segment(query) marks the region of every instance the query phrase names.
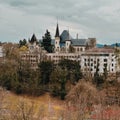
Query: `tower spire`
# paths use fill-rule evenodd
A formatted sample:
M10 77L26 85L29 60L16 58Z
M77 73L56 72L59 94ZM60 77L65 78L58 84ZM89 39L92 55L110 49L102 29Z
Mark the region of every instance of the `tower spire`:
M59 27L57 22L56 32L55 37L59 37Z

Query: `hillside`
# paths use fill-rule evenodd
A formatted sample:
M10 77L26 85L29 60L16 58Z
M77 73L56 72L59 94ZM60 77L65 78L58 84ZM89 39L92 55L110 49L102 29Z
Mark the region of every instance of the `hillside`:
M96 47L100 48L104 47L104 44L96 44ZM114 43L112 44L107 46L115 47L116 45L116 43ZM120 47L120 43L117 43L118 47Z
M77 102L74 102L74 104L70 103L66 104L67 101L62 101L57 98L50 96L50 94L49 93L45 93L45 94L39 97L34 97L23 95L19 96L6 90L0 89L0 120L8 119L9 117L9 120L18 120L18 118L22 120L24 119L27 120L56 120L64 118L66 120L78 120L77 117L87 119L96 119L103 120L102 117L105 120L111 119L115 120L119 118L120 118L120 107L116 105L108 106L103 106L100 104L98 104L94 103L93 107L85 107L86 105L87 99L84 99L88 97L88 93L89 95L90 98L90 90L87 94L86 88L87 87L92 90L92 89L95 90L92 86L89 86L89 84L84 83L86 87L84 87L86 89L82 91L81 88L79 92L82 94L82 98ZM101 94L104 98L104 91L102 91L98 93L101 97ZM81 103L78 102L81 100L86 100ZM72 94L74 95L70 97L74 97L75 94ZM77 84L76 88L78 86ZM95 95L94 93L93 97ZM91 96L93 93L92 91L92 93ZM82 112L82 117L81 115ZM83 85L82 88L83 89ZM86 95L85 93L86 91Z
M51 97L48 93L39 97L31 97L23 95L21 96L16 95L8 91L2 91L4 90L0 91L0 119L1 119L7 116L12 119L13 119L13 115L16 118L21 117L23 113L25 114L26 118L29 117L33 118L31 120L36 118L36 120L49 120L51 118L53 120L59 118L61 112L64 111L64 102L56 98Z

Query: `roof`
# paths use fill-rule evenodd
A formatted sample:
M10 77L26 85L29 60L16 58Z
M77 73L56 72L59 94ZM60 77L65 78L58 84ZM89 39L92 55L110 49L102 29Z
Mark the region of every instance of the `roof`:
M32 35L31 40L28 41L31 43L37 42L37 39L34 33L33 36Z
M94 48L86 50L86 52L96 52L109 53L113 53L114 51L114 49L112 48Z
M66 42L64 41L69 40L73 39L69 33L68 30L64 30L60 36L61 43L62 42Z
M73 46L86 46L86 45L88 41L88 39L72 39L71 41Z
M72 46L86 46L86 45L88 41L88 39L72 39L71 41L70 39ZM52 45L56 44L55 43L55 39L52 39L51 42ZM65 46L65 42L60 42L60 46ZM64 41L66 41L65 39Z
M55 37L60 37L59 34L59 28L58 24L57 24Z

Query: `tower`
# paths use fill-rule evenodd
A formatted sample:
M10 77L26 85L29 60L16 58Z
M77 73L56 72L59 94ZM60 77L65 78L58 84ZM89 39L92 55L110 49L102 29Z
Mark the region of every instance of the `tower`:
M69 29L68 31L68 35L66 40L65 41L65 45L66 51L67 53L71 50L70 49L71 42L69 34Z
M55 36L55 51L56 53L60 52L60 40L59 29L58 22L57 24Z

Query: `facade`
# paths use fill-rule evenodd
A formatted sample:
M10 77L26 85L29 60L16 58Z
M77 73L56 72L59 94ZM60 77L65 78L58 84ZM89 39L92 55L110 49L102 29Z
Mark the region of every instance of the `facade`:
M96 48L88 50L81 54L81 64L80 62L82 70L85 73L87 71L93 74L93 76L96 71L96 68L100 74L103 74L104 73L104 69L106 65L107 67L107 72L110 73L114 73L112 74L116 73L117 68L116 70L117 65L116 58L116 57L114 53L114 49L110 48L112 49L108 48L110 49L106 48Z
M0 46L0 62L3 62L4 58L3 46L1 44Z

